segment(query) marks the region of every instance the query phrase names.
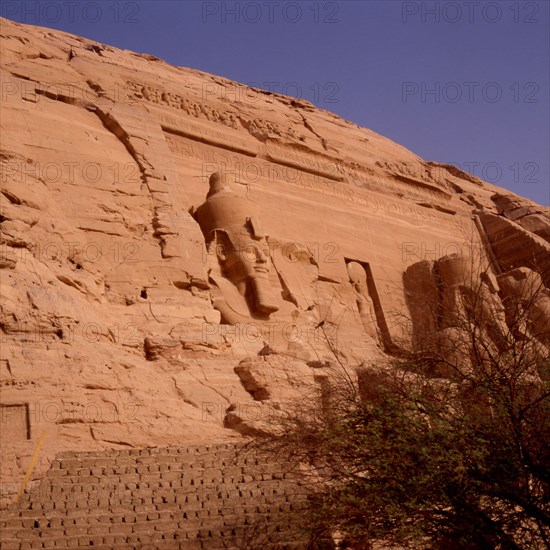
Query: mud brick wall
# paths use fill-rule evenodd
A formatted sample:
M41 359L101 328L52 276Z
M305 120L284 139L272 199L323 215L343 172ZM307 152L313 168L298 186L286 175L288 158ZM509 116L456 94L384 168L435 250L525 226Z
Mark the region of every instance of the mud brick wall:
M29 548L181 548L188 549L305 548L307 536L301 525L307 497L303 480L289 465L254 452L243 452L232 443L206 446L138 449L87 453L63 453L58 456L42 482L24 495L18 504L0 512L0 546L2 550L21 550Z

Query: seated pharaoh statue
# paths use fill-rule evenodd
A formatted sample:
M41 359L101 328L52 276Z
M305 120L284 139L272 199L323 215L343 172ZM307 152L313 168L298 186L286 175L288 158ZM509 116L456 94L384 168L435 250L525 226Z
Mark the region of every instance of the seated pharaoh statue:
M283 315L288 314L293 305L283 300L276 288L278 277L272 265L267 237L262 231L255 204L249 199L233 191L227 182L224 173L216 172L210 176L208 193L205 202L195 211L195 217L204 235L209 257L210 280L213 305L221 314L223 323L232 325L249 321L253 319L266 321L273 319L272 314L278 312Z
M506 328L503 308L499 298L488 285L489 281L481 267L475 266L472 259L457 254L441 257L436 262L441 298L441 321L440 332L464 331L468 334L474 324L483 330L498 349L502 349L505 345L505 338Z
M504 300L503 300L509 325L517 329L526 336L532 336L548 347L550 343L550 290L545 287L540 274L526 267L519 267L498 276L498 280Z

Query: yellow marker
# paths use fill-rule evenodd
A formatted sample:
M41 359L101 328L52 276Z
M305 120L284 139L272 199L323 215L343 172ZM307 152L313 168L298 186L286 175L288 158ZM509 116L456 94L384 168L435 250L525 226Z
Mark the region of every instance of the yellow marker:
M22 482L17 496L16 503L18 503L22 495L29 480L35 465L38 459L41 448L46 435L46 431L43 431L36 446L33 454L28 468L24 478Z

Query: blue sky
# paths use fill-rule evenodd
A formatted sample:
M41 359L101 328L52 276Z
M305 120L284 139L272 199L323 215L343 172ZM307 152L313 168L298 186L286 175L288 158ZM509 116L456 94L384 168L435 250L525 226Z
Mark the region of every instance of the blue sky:
M3 0L1 15L16 21L63 30L121 48L152 54L173 64L195 68L249 84L300 97L395 140L426 159L452 163L476 175L546 205L550 205L550 117L549 104L550 30L550 2L529 0L387 1L360 0L320 1L312 0L204 1L182 0L164 1L15 1Z

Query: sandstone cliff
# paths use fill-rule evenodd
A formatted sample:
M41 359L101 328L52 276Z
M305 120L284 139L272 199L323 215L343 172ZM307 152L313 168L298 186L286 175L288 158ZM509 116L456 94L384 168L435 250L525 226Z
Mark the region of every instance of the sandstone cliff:
M124 51L68 34L1 20L1 189L0 288L2 479L5 494L16 491L40 436L46 434L34 477L40 477L58 451L172 445L184 442L232 440L268 424L270 416L288 399L307 396L321 382L335 346L345 363L375 362L392 351L403 336L402 312L422 319L422 307L407 300L406 284L432 286L428 265L477 243L485 250L495 277L517 268L537 272L550 287L550 210L449 166L425 161L394 142L301 100L255 89L200 71L169 65L153 56Z

